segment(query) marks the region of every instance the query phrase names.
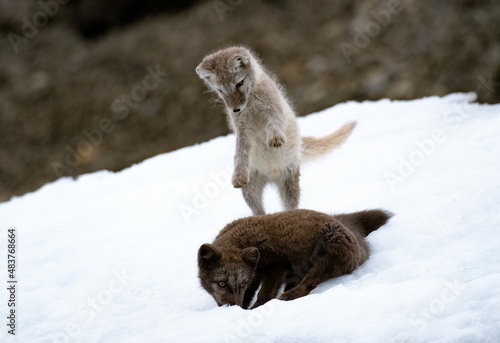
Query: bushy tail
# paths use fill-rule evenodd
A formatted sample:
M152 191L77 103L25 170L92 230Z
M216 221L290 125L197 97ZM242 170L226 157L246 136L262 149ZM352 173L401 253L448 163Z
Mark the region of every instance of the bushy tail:
M365 237L372 232L376 230L388 222L388 220L394 215L391 212L383 210L367 210L348 214L342 214L334 216L337 219L342 223L351 228L357 228L359 232L363 234Z
M322 156L343 144L351 134L356 126L356 121L345 124L336 131L324 137L319 138L311 137L302 137L302 160L303 162Z

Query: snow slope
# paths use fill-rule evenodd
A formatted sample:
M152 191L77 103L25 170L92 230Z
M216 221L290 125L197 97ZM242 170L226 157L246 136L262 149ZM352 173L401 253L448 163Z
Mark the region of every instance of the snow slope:
M303 166L301 207L332 213L348 212L371 208L384 208L397 214L390 223L367 237L373 249L370 259L352 274L322 284L308 296L291 302L273 301L251 312L237 307L217 307L212 298L198 285L196 260L197 250L202 243L211 241L226 223L251 213L238 190L229 185L235 139L233 135L152 158L119 173L98 172L75 179L63 178L33 193L0 205L0 254L5 286L0 305L2 319L1 342L396 342L497 342L500 335L500 105L474 104L475 94L453 94L442 98L434 97L411 101L348 102L298 120L303 134L319 136L332 132L347 121L358 120L358 127L345 145L327 157ZM16 337L7 334L7 230L10 226L17 229L18 288ZM281 211L276 191L269 189L265 193L267 211Z

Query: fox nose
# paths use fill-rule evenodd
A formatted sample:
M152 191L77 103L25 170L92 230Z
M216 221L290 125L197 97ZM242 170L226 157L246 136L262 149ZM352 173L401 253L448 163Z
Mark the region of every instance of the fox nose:
M238 109L233 109L233 113L234 111L235 113L240 111L239 107Z

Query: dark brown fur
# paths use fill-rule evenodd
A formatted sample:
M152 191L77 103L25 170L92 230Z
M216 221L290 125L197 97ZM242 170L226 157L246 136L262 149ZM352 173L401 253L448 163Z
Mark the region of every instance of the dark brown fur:
M262 284L254 308L276 297L282 284L286 285L280 300L292 300L309 294L318 284L332 278L351 273L368 258L369 249L364 239L368 234L386 223L392 215L388 211L372 210L333 216L309 210L292 210L275 214L250 217L237 220L223 228L212 244L204 244L200 247L198 255L199 275L202 287L213 296L219 306L226 304L248 307L258 287Z

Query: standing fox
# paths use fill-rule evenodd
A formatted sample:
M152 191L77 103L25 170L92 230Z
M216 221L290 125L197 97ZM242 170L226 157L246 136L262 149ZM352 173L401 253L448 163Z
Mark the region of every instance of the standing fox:
M380 210L371 210L333 216L309 210L293 210L269 215L249 217L234 221L223 228L212 244L204 244L199 248L198 255L199 277L203 288L212 295L219 306L226 304L248 308L259 286L261 287L253 308L257 307L276 297L282 284L286 285L280 300L291 300L307 295L319 284L329 279L350 273L367 260L370 250L364 239L370 232L376 230L387 222L393 214Z
M265 214L262 197L264 187L270 182L277 185L284 207L289 210L298 208L300 193L299 179L301 161L323 155L341 145L349 136L357 124L353 122L344 125L335 132L322 138L305 137L301 138L294 111L285 96L283 90L273 77L269 76L257 59L248 49L241 47L230 47L206 56L195 70L210 89L214 90L225 103L230 126L236 135L236 144L235 163L232 183L234 187L241 188L245 200L255 216Z

